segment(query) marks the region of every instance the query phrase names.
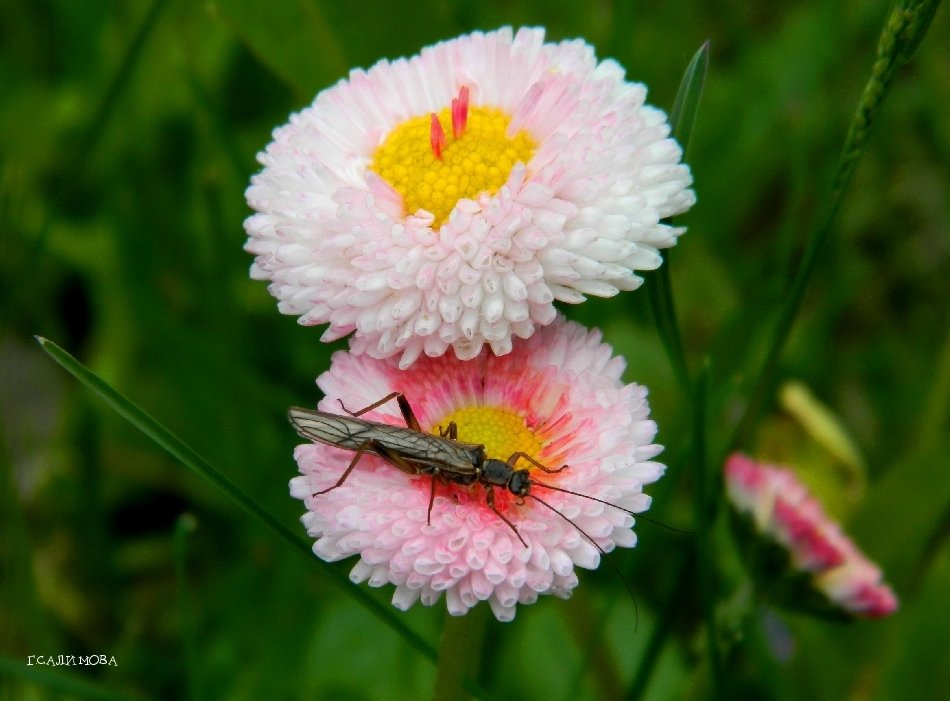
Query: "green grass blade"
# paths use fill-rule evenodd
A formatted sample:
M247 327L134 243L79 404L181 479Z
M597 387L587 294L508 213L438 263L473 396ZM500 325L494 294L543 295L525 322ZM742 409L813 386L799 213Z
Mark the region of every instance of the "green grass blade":
M686 154L698 111L699 104L708 71L710 42L707 40L695 53L687 67L678 89L670 116L670 120L673 136Z
M0 654L0 676L15 677L52 691L60 692L72 698L85 699L96 701L140 701L141 697L123 694L112 691L96 683L58 671L53 667L38 664L34 661L32 665L28 664L29 659L19 660Z
M390 610L361 588L353 585L346 576L334 567L313 555L309 544L297 536L185 443L136 405L83 365L78 360L48 339L36 337L42 348L59 364L90 390L101 398L117 413L196 474L212 484L250 516L299 552L305 553L309 561L316 563L334 582L430 660L436 661L437 656L435 649L414 632Z
M60 365L101 398L117 413L141 431L167 452L195 473L212 484L233 501L247 514L266 525L285 540L299 547L302 541L237 487L222 473L215 468L186 444L130 400L121 394L83 365L77 359L48 339L36 337L42 348Z
M653 284L648 285L648 297L660 338L682 390L689 391L689 372L677 320L671 282L668 250L662 250L663 262L654 274ZM670 118L672 133L681 146L685 155L695 121L708 67L709 45L708 41L697 50L687 67L677 92Z
M837 166L828 201L809 238L803 256L781 310L761 368L758 373L746 409L733 437L732 446L746 443L771 387L780 356L802 304L807 287L829 239L857 165L864 152L875 117L892 86L898 70L917 48L929 26L939 0L900 0L893 9L884 26L879 40L875 62L852 119Z

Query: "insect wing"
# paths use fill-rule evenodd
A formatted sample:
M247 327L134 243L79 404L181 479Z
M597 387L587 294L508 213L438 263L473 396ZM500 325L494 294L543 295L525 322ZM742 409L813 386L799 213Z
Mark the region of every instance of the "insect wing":
M310 440L355 451L363 448L369 452L377 453L373 446L374 442L397 453L406 460L420 466L432 466L448 472L474 474L476 466L483 460L484 450L482 446L448 439L402 427L372 422L350 417L293 407L289 411L289 418L299 435Z
M321 412L317 412L296 408L291 408L288 415L290 421L300 436L310 440L355 451L368 441L380 438L379 431L374 431L375 425L365 421Z

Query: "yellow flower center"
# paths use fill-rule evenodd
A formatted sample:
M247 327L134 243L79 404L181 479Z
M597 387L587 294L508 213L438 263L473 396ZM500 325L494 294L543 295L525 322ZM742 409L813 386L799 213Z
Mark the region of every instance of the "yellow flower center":
M511 118L500 109L485 107L467 107L467 125L457 137L450 132L439 155L430 141L433 125L431 115L417 116L398 125L375 151L370 168L392 186L403 198L406 214L413 214L420 209L429 210L435 217L432 227L436 230L445 221L460 198L475 198L481 193L495 194L507 180L514 165L519 161L528 164L537 145L523 130L510 140L505 134ZM452 125L452 108L445 108L437 116L439 123Z
M443 429L453 422L457 425L459 441L484 445L488 457L507 461L513 453L524 452L537 460L543 445L540 439L526 427L522 417L515 413L502 408L487 406L472 406L457 410L445 417L440 423ZM522 460L518 467L533 467L526 461Z

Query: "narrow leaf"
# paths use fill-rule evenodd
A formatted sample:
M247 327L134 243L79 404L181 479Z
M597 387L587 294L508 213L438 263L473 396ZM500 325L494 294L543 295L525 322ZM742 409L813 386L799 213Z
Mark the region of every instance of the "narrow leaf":
M648 297L660 338L681 388L685 393L689 391L689 374L684 350L676 316L668 258L668 250L662 250L663 262L653 275L654 281L648 288ZM708 40L696 52L689 63L679 86L670 117L672 133L681 146L685 154L695 121L708 67L709 45Z
M708 69L710 43L708 39L695 53L687 67L677 92L670 117L673 136L681 146L685 155L695 122L702 93Z
M36 337L42 348L59 364L89 389L100 397L117 413L196 474L209 482L238 505L241 509L299 552L303 553L347 593L429 659L436 662L436 650L413 631L388 608L383 605L361 588L353 585L344 574L328 563L313 556L310 545L297 536L191 448L157 421L53 342L41 337Z

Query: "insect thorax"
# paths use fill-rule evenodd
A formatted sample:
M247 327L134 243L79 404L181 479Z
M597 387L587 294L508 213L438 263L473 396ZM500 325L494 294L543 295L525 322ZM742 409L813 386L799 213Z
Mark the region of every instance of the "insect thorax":
M501 460L488 458L482 464L481 481L493 485L505 487L515 494L521 496L527 493L530 483L527 470L513 470L509 464Z

